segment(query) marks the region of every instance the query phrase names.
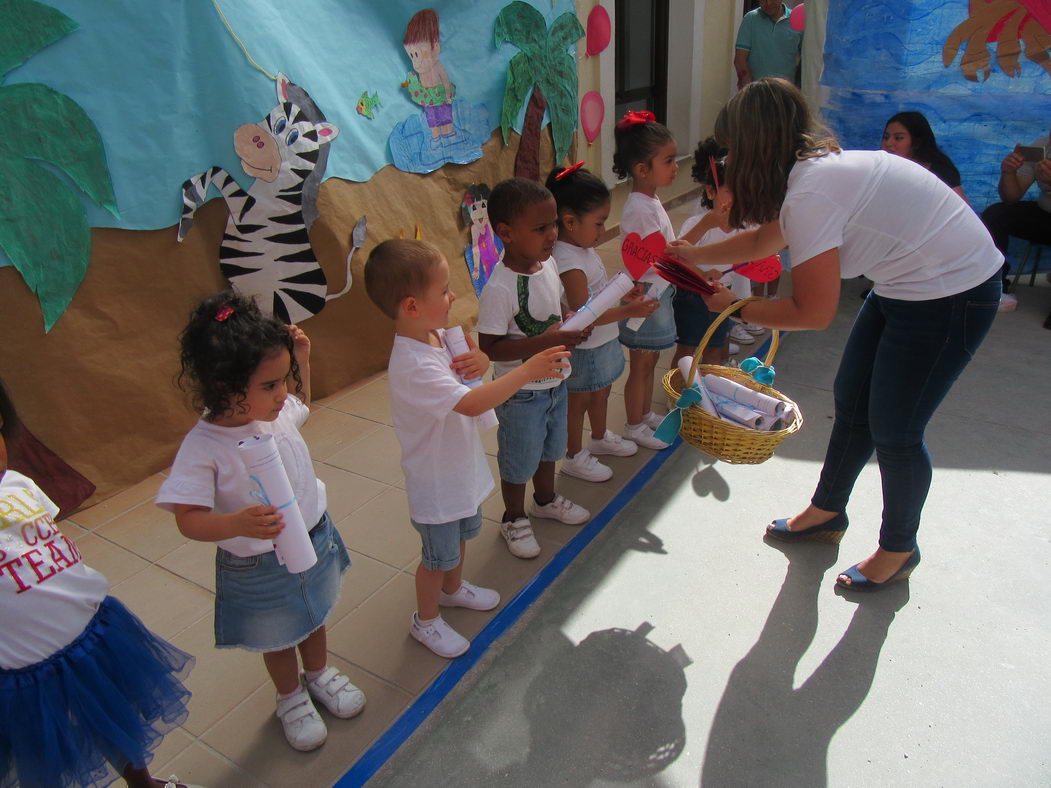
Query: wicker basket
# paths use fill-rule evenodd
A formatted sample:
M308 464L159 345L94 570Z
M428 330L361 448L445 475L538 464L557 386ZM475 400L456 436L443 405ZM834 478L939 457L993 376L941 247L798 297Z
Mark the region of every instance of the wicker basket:
M706 346L718 325L755 298L749 298L731 304L711 323L696 349L688 378L693 379L698 369L701 374L715 374L785 402L791 407L793 415L792 422L782 429L774 431L760 431L732 424L709 414L698 405L692 405L683 411L680 434L687 443L716 458L732 464L759 464L770 458L779 444L802 426L803 418L797 405L772 387L758 383L747 373L731 367L699 363ZM684 387L682 373L676 367L664 375L662 383L673 408ZM779 347L779 331L773 330L771 338L771 345L764 364L771 365Z

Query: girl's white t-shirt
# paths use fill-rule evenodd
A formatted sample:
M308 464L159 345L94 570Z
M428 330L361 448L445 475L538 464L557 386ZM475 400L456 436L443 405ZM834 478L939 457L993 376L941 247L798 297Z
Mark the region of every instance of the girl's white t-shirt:
M249 480L237 443L256 435L273 435L303 519L308 529L313 527L325 512L327 501L325 485L315 474L308 449L298 429L309 416L309 408L291 393L274 422L255 421L240 427L222 427L200 419L183 440L169 475L154 500L158 507L173 512L175 504L201 506L220 514L236 512L259 503L250 493L257 487ZM240 557L248 557L273 551L273 540L239 536L215 542L218 546Z
M989 279L1004 262L982 222L966 202L927 169L907 159L880 151L850 151L797 162L789 175L785 199L780 212L780 227L790 250L793 267L831 249L839 249L841 277L845 279L863 275L872 280L876 295L908 301L937 299L963 292Z
M560 275L572 270L580 270L585 274L589 297L593 296L605 286L608 280L605 267L596 251L592 248L583 248L561 241L556 241L552 253ZM611 341L617 340L619 336L619 325L615 322L594 326L590 338L576 346L580 349L593 349L602 346Z
M739 298L746 298L751 296L751 281L737 272L728 272L721 278L721 282ZM718 227L713 227L704 234L694 246L704 246L720 242L732 237L742 230L733 230L726 232ZM678 237L682 238L691 230L711 211L702 205L699 209L697 214L685 220L682 226ZM717 270L728 271L732 264L710 266Z
M472 516L494 488L494 482L480 438L476 419L456 412L454 408L471 389L458 380L450 369L451 357L447 351L403 336L396 335L388 369L393 426L402 450L401 464L405 477L411 518L418 523L439 524L452 522ZM444 340L444 330L439 330L439 336Z
M109 590L107 578L84 563L76 545L59 530L53 519L60 510L30 478L8 469L0 479L0 621L4 622L0 641L0 668L11 670L39 663L74 641L87 627Z
M640 192L630 192L623 207L620 225L620 235L622 239L630 233L636 233L644 239L651 234L659 231L668 243L676 238L671 221L660 200L656 197L650 197Z

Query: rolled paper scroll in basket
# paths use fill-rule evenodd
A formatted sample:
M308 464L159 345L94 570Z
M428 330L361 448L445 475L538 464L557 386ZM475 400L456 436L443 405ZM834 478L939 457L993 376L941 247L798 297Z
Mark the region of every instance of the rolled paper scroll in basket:
M470 351L470 349L461 326L452 326L444 330L444 342L451 359ZM477 417L479 427L486 429L498 426L498 419L494 410L490 409ZM483 384L482 378L465 379L461 376L458 376L463 384L473 389Z
M711 393L742 404L760 412L777 417L783 417L787 404L775 398L749 388L735 381L713 374L707 374L703 376L704 385Z
M317 563L317 557L278 450L277 443L272 435L256 435L238 443L240 455L253 485L252 495L266 505L277 507L284 521L284 528L273 541L279 562L292 574L304 572Z

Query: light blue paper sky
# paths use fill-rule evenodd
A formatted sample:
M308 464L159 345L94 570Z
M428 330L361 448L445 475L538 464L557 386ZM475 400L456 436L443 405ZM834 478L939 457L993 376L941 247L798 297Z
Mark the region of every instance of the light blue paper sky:
M207 0L53 0L48 3L79 22L80 29L45 49L9 74L5 84L40 81L71 97L85 109L101 132L121 214L118 220L84 200L90 226L153 229L176 225L181 207L180 184L213 164L224 167L247 189L253 180L242 171L231 140L237 126L262 120L277 103L275 83L251 66ZM400 86L411 66L401 44L409 17L428 4L403 0L297 0L280 4L266 0L220 0L221 8L255 60L274 75L279 70L304 87L340 133L332 146L326 176L365 182L391 161L386 139L395 124L418 110ZM508 60L519 50L509 44L493 48L493 20L509 0L435 0L428 5L440 14L443 62L461 98L487 105L492 129L498 126ZM364 90L378 92L382 105L372 121L354 110ZM573 6L572 0L532 2L549 23Z

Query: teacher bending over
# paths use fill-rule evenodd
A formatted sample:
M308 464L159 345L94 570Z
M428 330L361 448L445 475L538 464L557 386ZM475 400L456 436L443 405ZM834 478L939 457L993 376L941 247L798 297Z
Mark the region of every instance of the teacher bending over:
M697 248L678 241L667 250L700 267L760 259L789 246L792 265L792 296L746 304L740 315L749 322L776 329L824 329L837 313L841 278L868 277L874 284L852 327L834 384L835 419L820 478L809 506L795 516L771 522L766 533L779 539L839 542L848 525L847 503L857 477L875 449L882 481L884 503L878 550L837 577L837 585L871 591L908 576L921 558L915 537L933 471L923 434L927 423L984 338L996 314L1001 288L999 273L1003 260L978 217L958 195L920 164L880 151L842 151L833 135L815 120L799 90L785 80L765 79L746 85L722 110L716 122L716 139L729 149L725 183L734 197L729 216L732 226L761 225L724 242ZM712 311L720 311L737 299L720 286L706 301Z

